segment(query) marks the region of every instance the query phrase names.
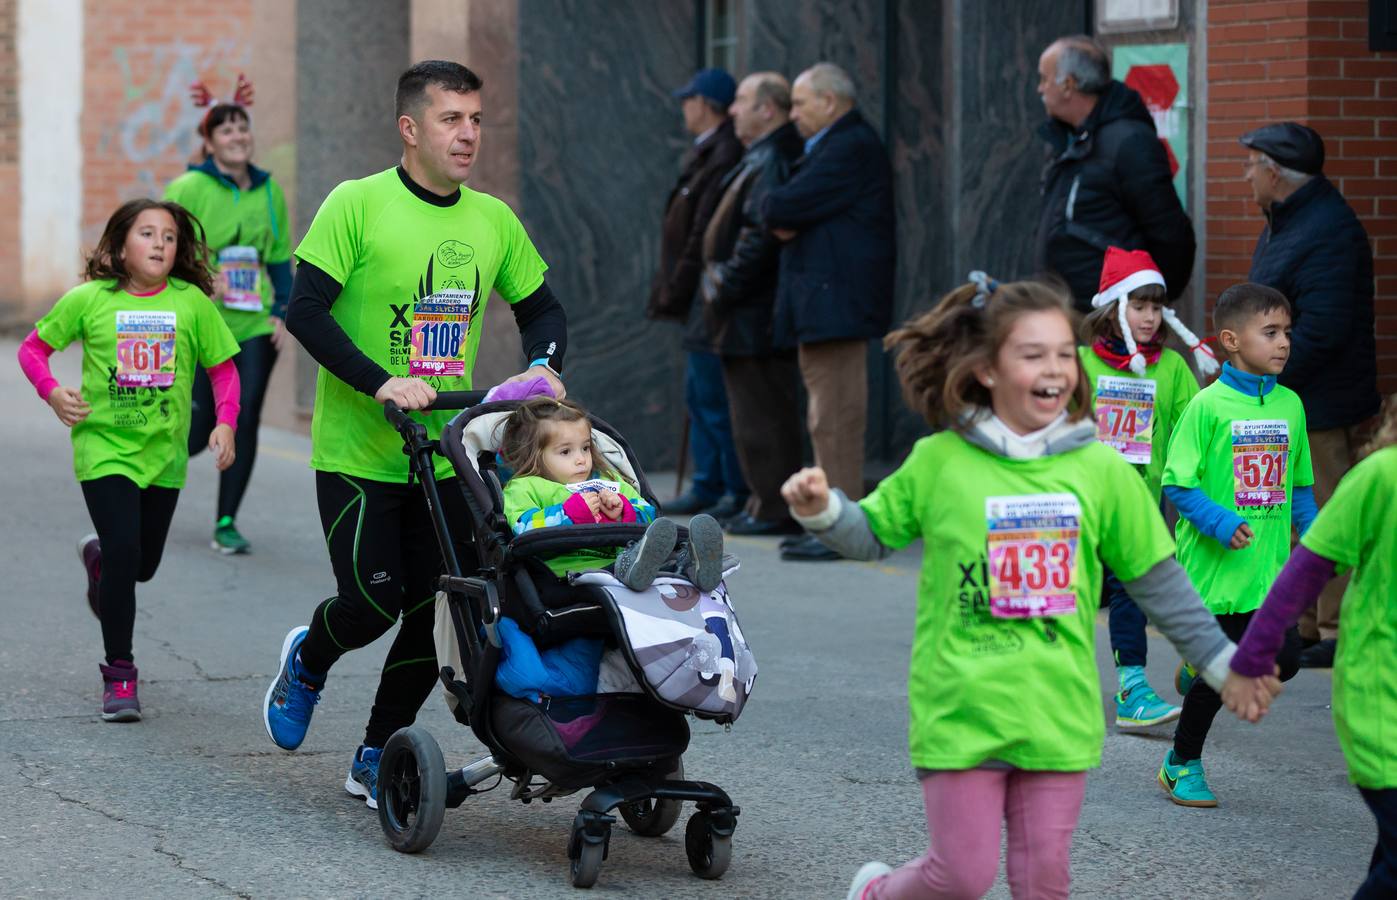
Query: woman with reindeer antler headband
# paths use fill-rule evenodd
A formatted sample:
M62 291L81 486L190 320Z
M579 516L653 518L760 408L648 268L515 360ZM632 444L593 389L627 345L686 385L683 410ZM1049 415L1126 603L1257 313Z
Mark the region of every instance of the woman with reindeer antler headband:
M235 519L250 479L256 453L260 415L269 379L285 334L283 325L292 282L288 212L284 194L270 173L251 164L254 146L248 110L253 101L252 84L240 73L232 100L218 100L202 82L190 88L195 105L208 108L197 130L202 143L201 161L170 183L164 195L194 213L204 227L209 248L216 257L217 276L213 299L241 348L235 359L241 381L241 408L236 435L237 462L221 474L212 548L225 554L247 553L251 546L235 527ZM195 406L190 437L190 454L202 449L215 422L211 387L207 374L200 369L194 387Z

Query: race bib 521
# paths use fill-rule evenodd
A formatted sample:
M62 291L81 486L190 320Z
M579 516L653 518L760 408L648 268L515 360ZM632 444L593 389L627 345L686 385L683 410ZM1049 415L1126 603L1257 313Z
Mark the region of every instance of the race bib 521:
M228 246L219 251L219 272L223 287L222 301L226 308L247 312L261 312L263 308L261 292L261 266L257 248L249 246Z
M1288 463L1289 443L1288 422L1284 420L1245 420L1232 422L1232 454L1234 477L1234 500L1237 508L1281 505L1286 502L1285 476Z
M996 497L986 497L986 510L991 614L1001 618L1024 618L1068 615L1076 611L1075 564L1080 532L1081 507L1076 495L1063 493Z
M116 311L116 348L117 360L116 383L123 387L168 387L174 383L176 371L176 313L172 311Z
M417 377L430 376L459 376L465 373L464 351L470 324L470 311L477 292L470 290L442 290L416 302L413 313L409 362L409 375Z
M1150 463L1157 385L1153 379L1139 379L1105 375L1098 377L1095 398L1095 409L1099 441L1116 449L1129 463L1142 465Z

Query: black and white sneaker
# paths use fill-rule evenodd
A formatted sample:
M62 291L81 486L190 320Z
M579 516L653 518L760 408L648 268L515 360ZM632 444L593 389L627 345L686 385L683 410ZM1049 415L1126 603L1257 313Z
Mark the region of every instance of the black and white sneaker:
M674 521L661 517L650 524L641 539L626 546L618 555L613 567L615 577L633 591L643 591L649 588L657 575L674 550L679 535Z
M689 524L689 540L682 574L702 592L711 592L721 583L723 575L723 529L716 519L706 514L700 514L693 517Z

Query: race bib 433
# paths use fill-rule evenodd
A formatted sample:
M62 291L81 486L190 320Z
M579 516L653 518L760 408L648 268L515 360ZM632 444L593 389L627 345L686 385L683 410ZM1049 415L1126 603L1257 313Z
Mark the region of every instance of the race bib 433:
M409 363L409 375L417 377L430 376L459 376L465 373L464 351L470 323L470 310L475 297L475 291L461 290L442 290L416 302L413 314Z
M227 308L248 312L260 312L263 308L261 292L261 266L257 248L249 246L228 246L219 251L220 277L223 283L222 301Z
M1074 585L1075 566L1080 530L1081 506L1076 496L1064 493L995 497L986 498L990 592L990 610L993 616L1003 618L1024 618L1068 615L1076 611L1076 595Z
M1281 505L1286 502L1285 478L1289 449L1288 421L1282 420L1244 420L1232 422L1232 453L1234 476L1234 500L1237 508Z
M116 311L116 348L117 360L116 383L123 387L166 387L174 384L176 371L176 313L172 311Z
M1139 379L1105 375L1098 377L1095 398L1095 409L1099 440L1117 450L1129 463L1144 465L1151 461L1153 427L1155 415L1156 382L1152 379Z

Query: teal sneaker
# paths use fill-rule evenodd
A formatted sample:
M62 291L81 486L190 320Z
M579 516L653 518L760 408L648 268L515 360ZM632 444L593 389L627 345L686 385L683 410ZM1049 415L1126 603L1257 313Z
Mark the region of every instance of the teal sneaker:
M1201 759L1176 761L1172 748L1167 751L1157 777L1160 785L1175 804L1188 807L1203 808L1212 808L1218 805L1217 799L1208 787Z
M1175 675L1175 686L1180 696L1185 696L1198 676L1197 670L1192 666L1186 662L1181 661Z
M250 553L250 543L237 531L232 516L223 516L216 523L211 544L211 548L225 555L244 554Z
M1119 669L1121 689L1116 695L1116 727L1123 730L1143 729L1176 721L1181 713L1181 708L1163 700L1147 682L1143 667L1130 666Z

